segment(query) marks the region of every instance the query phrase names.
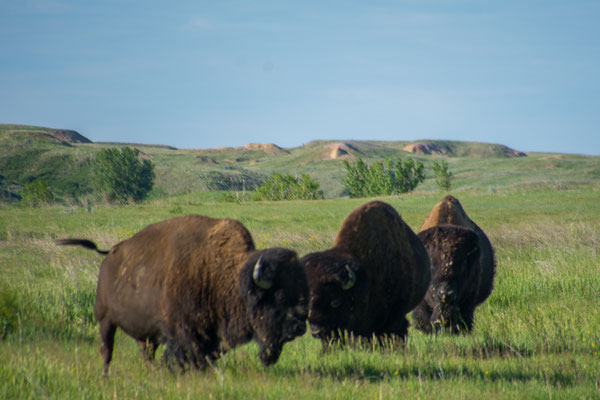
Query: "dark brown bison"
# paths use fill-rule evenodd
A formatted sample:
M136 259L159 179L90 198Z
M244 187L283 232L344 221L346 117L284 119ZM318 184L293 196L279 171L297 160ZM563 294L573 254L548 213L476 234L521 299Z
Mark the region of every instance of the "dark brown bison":
M467 215L459 201L455 197L448 195L438 202L429 213L423 222L419 230L419 232L440 224L449 224L461 226L472 230L479 236L480 258L480 271L481 277L479 291L477 297L478 304L484 302L489 296L493 288L493 284L495 273L495 259L494 250L488 238L481 228L470 219Z
M170 219L150 225L106 251L99 250L92 241L77 239L67 239L58 242L64 245L82 245L107 255L100 267L94 313L100 325L105 374L111 360L116 329L120 328L140 343L143 350L151 360L158 345L166 342L165 356L171 365L174 361L181 366L202 367L229 349L254 339L260 346L259 358L264 365L276 363L285 343L305 333L306 327L308 292L306 273L293 251L280 248L256 250L250 234L240 222L228 219L217 219L196 215Z
M427 289L430 279L429 259L422 243L393 207L381 201L372 201L357 208L345 219L331 249L306 255L300 261L306 268L310 290L309 313L308 317L311 334L327 345L328 341L343 339L344 334L370 339L375 336L380 339L386 336L404 338L408 328L406 314L419 304Z
M467 215L460 203L455 197L448 195L435 205L420 227L419 237L423 239L431 259L432 275L432 283L425 298L427 304L421 303L413 314L416 326L430 333L433 324L455 333L461 330L471 331L474 309L488 298L492 290L495 271L495 260L493 247L484 232ZM478 256L475 263L470 262L475 251L471 233L460 230L458 226L474 232L477 237ZM449 295L445 293L447 299L442 308L438 300L440 295L439 290L446 292L449 284L452 288ZM467 277L461 268L473 269L478 278ZM445 265L451 260L453 267L444 273ZM451 226L431 231L430 229L447 225ZM457 315L456 306L461 309ZM467 279L463 283L460 279Z
M469 229L455 225L442 224L422 231L417 235L423 242L430 258L431 266L431 283L424 298L412 313L414 323L417 328L429 333L433 329L438 330L442 329L452 333L457 333L463 330L470 331L472 327L474 310L477 305L481 274L479 259L480 255L479 238L475 232Z

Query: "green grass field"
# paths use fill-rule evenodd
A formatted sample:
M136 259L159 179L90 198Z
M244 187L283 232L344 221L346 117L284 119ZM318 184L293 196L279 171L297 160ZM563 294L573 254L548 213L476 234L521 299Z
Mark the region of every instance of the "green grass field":
M370 199L335 199L318 201L219 203L220 193L210 192L177 196L132 206L56 207L33 209L2 205L0 211L0 399L52 398L182 398L231 399L266 398L279 399L350 398L373 399L418 398L454 399L505 398L600 399L600 186L583 186L466 190L454 192L471 218L487 233L496 250L498 264L494 292L476 312L474 330L469 336L426 336L410 328L405 347L335 349L324 353L319 342L308 334L286 345L278 363L266 369L260 365L254 343L236 348L207 370L172 373L158 362L148 366L140 359L136 343L124 334L119 332L109 376L103 379L98 330L92 314L97 273L102 257L89 250L55 247L54 239L66 237L87 237L107 248L148 224L177 215L194 213L241 220L251 232L258 247L284 246L295 250L301 255L330 246L344 217L354 208ZM439 193L415 193L404 196L381 199L393 205L415 231L430 209L443 195Z

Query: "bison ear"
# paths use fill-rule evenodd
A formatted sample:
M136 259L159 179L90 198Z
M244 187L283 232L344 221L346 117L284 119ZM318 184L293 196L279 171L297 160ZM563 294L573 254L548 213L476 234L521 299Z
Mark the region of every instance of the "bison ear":
M356 280L356 274L352 268L347 264L346 264L345 268L347 272L347 274L345 278L342 283L342 289L344 290L348 290L355 286Z
M263 289L268 289L272 287L273 282L266 277L265 268L262 259L262 255L261 255L255 265L253 271L253 280L255 284L259 287Z

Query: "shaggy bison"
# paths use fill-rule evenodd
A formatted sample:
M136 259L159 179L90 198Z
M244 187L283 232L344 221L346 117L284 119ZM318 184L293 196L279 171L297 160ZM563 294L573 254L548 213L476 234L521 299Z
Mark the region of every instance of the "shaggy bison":
M423 233L431 228L447 224L472 230L478 237L479 256L477 262L474 264L479 275L479 279L468 284L476 285L465 290L472 294L470 300L472 304L462 311L463 318L469 315L468 308L474 309L488 298L492 290L495 271L495 260L493 247L484 232L469 218L458 200L452 196L448 195L435 205L420 227L420 237L430 241L426 246L432 259L432 268L436 268L436 262L440 268L445 261L435 258L443 257L448 258L457 257L458 251L452 245L452 241L463 241L468 234L455 229L443 232L438 230L436 235ZM427 321L427 313L423 313L423 308L419 307L413 315L418 320L417 325L421 327L437 320L433 315L433 320ZM472 315L461 322L470 331L472 324ZM442 236L451 244L434 243L434 241L441 240ZM426 298L432 299L429 292L435 291L437 287L431 287ZM455 259L452 264L467 262L462 259ZM455 296L462 297L463 293L455 293ZM431 302L428 307L435 306ZM457 330L452 328L453 332Z
M151 360L159 344L167 343L165 354L167 361L174 361L182 367L190 365L198 368L215 359L229 349L255 339L260 347L259 357L264 366L277 362L284 343L292 340L306 331L308 292L306 273L293 251L280 248L256 250L250 234L240 222L228 219L217 219L196 215L169 219L150 225L106 251L98 250L93 242L80 239L66 239L58 242L63 245L81 245L107 255L100 267L94 311L95 317L99 321L105 374L111 360L116 329L120 328L140 343L143 351Z
M325 251L308 254L301 259L307 271L310 295L308 320L311 334L321 340L326 347L329 340L342 340L345 332L354 336L366 338L392 336L403 338L407 332L408 322L405 315L419 304L427 289L430 279L429 260L423 244L391 205L379 201L372 201L357 208L349 214L342 224L332 248Z
M421 231L418 235L423 242L430 258L431 266L431 282L425 297L413 312L413 320L417 328L429 333L433 328L437 330L444 329L449 332L456 333L460 332L462 328L471 329L478 291L480 285L479 248L479 239L475 232L469 229L454 225L443 224Z

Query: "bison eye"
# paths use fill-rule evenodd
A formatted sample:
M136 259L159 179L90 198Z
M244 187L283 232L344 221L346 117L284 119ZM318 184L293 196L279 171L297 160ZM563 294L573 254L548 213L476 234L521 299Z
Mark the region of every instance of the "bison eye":
M336 308L340 307L341 303L341 300L339 299L335 299L330 302L331 309L332 308Z

